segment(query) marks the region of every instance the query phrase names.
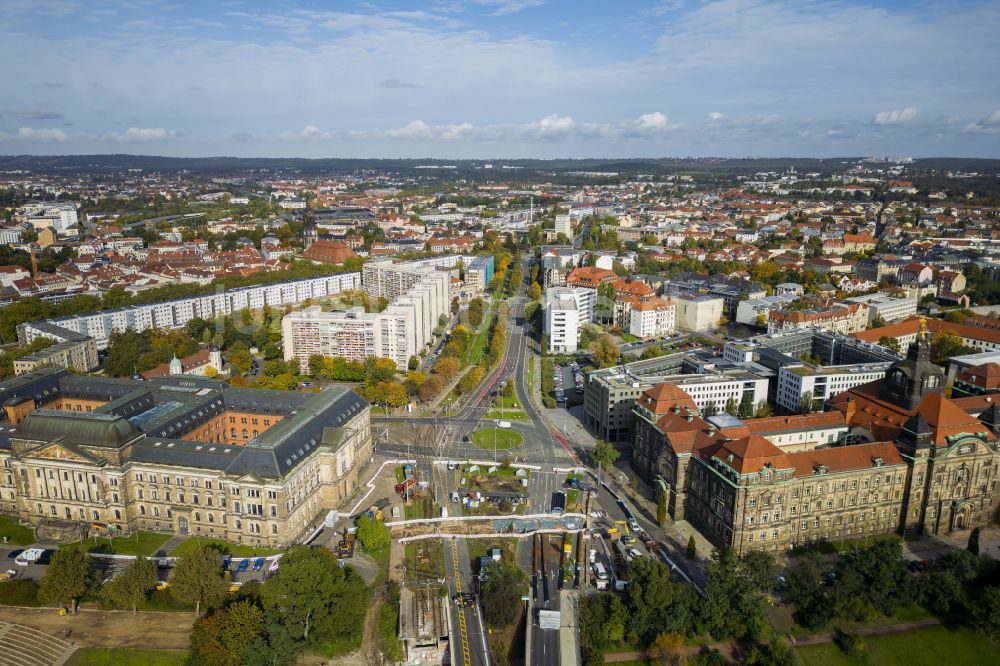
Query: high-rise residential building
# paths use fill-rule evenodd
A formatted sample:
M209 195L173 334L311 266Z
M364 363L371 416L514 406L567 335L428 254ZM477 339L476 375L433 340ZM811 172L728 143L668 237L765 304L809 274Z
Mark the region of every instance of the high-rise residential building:
M551 287L546 292L544 311L544 330L548 338L548 352L553 353L572 353L577 350L580 328L583 324L592 322L594 318L597 290L580 287Z
M386 299L390 303L380 312L366 312L361 306L344 311L324 311L317 306L285 315L282 324L285 360L297 359L304 372L308 371L308 362L311 355L340 356L353 360L362 360L371 356L393 359L401 370L406 368L411 356L417 355L430 345L442 314L447 317L450 309L450 273L432 265L418 265L385 261L365 265L362 276L363 287L371 299Z

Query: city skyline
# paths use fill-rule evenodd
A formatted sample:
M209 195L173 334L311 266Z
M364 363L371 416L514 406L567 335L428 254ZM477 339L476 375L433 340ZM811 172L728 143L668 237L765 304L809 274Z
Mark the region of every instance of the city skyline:
M1 3L0 53L8 67L10 85L0 108L0 154L140 153L174 156L524 158L538 157L777 156L883 155L993 157L1000 155L1000 95L991 66L999 54L1000 7L990 3L794 2L747 0L641 2L624 7L550 0L476 0L472 2L354 3L334 12L318 3L225 2L213 7L177 4L8 0Z

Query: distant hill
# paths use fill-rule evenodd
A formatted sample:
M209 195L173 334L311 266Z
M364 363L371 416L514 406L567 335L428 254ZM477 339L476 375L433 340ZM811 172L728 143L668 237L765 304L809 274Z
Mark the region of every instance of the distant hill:
M456 173L483 173L494 179L516 180L528 174L549 173L563 174L576 171L615 172L624 175L677 173L752 173L760 171L781 171L791 167L801 172L815 171L829 173L840 168L846 162L857 162L859 157L815 159L805 158L710 158L590 159L448 160L444 159L250 158L225 157L185 158L139 155L113 154L109 155L75 155L53 156L22 155L0 156L0 171L24 170L39 173L67 171L93 172L138 169L157 172L189 171L203 174L270 171L290 171L304 173L352 172L362 170L398 171L430 175ZM942 158L917 159L911 167L922 170L976 171L980 173L1000 173L1000 159ZM438 167L455 166L455 170L421 169L416 167ZM481 170L484 163L493 163L493 170ZM503 166L519 168L502 170Z

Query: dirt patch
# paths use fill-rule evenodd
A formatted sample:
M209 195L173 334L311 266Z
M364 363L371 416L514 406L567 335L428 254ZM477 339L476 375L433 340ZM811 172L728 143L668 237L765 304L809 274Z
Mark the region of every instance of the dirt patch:
M78 646L120 648L165 649L183 650L188 648L192 627L197 614L189 612L141 612L135 615L127 611L122 612L81 609L77 615L60 616L57 609L12 607L0 606L0 620L30 627L61 639L66 631L71 631L70 639Z

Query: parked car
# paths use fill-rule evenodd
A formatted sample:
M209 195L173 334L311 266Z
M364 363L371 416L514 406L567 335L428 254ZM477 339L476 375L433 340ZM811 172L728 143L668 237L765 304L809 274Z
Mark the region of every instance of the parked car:
M239 573L245 572L248 568L250 564L249 559L242 559L239 563L236 571Z
M18 549L10 552L7 556L10 559L15 559L19 556L24 552L24 549Z
M258 558L254 561L252 569L256 572L259 571L263 568L265 562L264 558Z

